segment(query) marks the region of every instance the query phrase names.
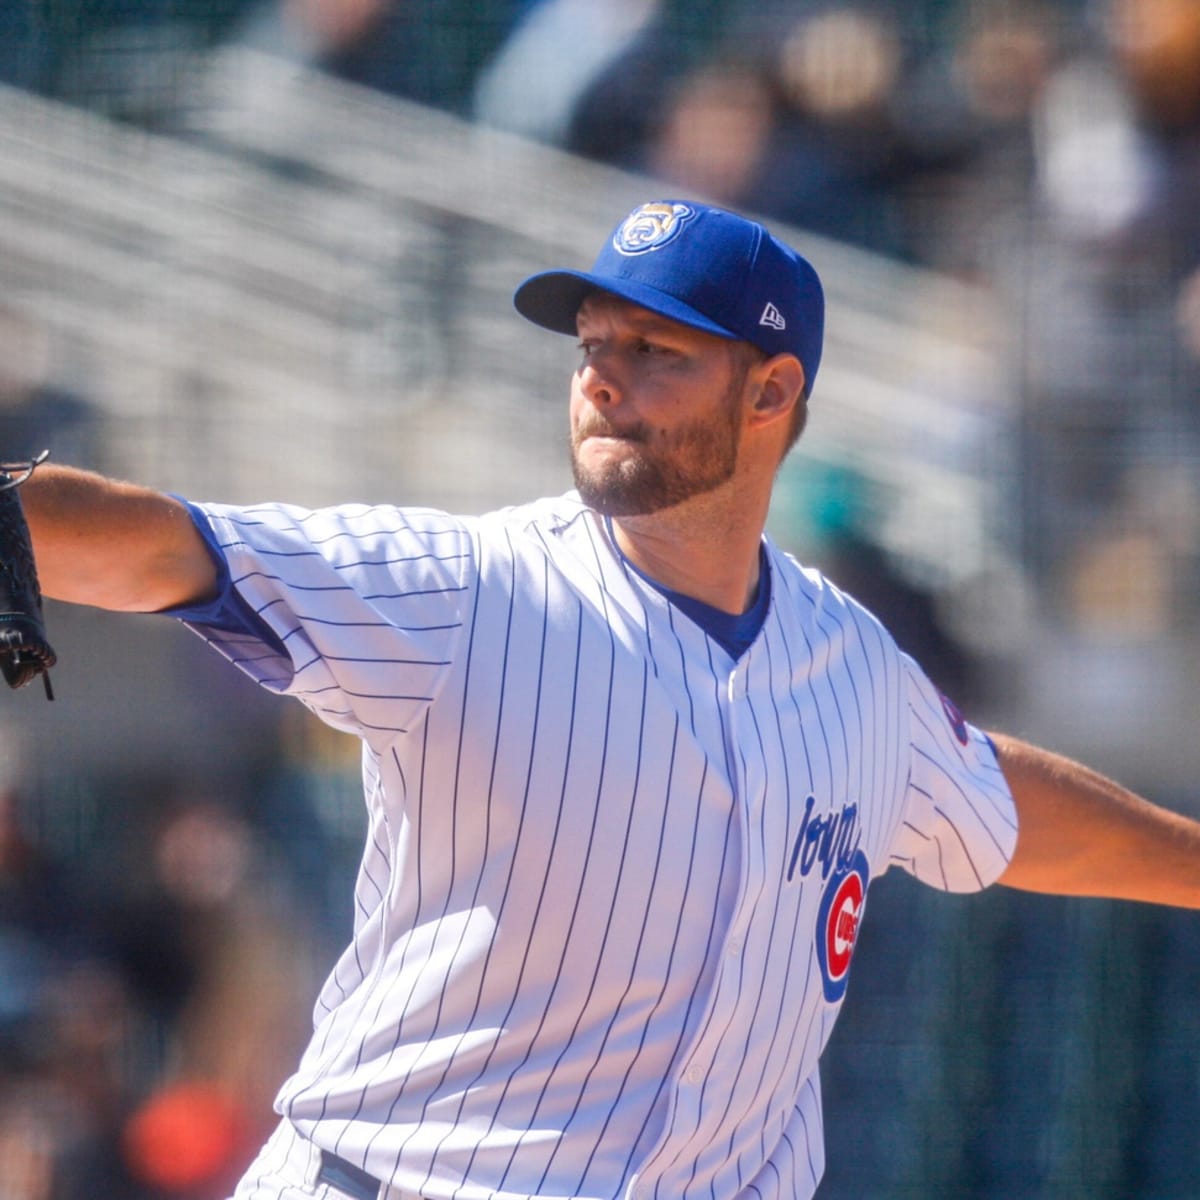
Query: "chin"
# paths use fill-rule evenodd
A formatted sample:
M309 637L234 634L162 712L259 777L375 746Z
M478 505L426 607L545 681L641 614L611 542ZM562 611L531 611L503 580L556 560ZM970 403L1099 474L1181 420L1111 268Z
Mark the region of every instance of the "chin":
M575 474L576 489L587 506L606 516L626 516L639 515L647 510L639 488L630 488L626 482L609 478L601 479L590 473L584 473L577 470Z
M614 480L597 481L593 478L580 478L577 474L576 487L585 504L603 515L611 517L633 517L650 515L672 506L677 501L672 497L664 496L659 489L646 486L642 481Z

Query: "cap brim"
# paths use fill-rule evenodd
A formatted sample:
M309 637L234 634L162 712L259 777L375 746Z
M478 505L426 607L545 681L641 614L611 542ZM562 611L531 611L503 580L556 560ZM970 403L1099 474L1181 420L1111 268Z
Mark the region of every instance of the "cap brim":
M572 335L576 334L576 317L584 297L597 290L628 300L641 307L689 326L732 340L740 340L740 335L718 324L668 293L643 283L618 277L593 275L585 272L559 270L537 274L524 281L514 293L514 304L518 312L528 320L551 331Z

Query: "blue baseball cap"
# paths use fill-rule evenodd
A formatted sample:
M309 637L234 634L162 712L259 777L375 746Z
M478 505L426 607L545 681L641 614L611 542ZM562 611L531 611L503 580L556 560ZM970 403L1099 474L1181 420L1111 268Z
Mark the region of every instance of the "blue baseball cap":
M561 270L539 273L523 281L514 295L515 308L527 319L552 331L575 335L577 310L588 293L597 288L684 324L724 337L749 342L771 356L781 353L796 355L804 369L806 394L810 394L822 353L825 299L819 277L810 263L758 223L731 212L692 201L664 200L640 205L618 225L588 272Z

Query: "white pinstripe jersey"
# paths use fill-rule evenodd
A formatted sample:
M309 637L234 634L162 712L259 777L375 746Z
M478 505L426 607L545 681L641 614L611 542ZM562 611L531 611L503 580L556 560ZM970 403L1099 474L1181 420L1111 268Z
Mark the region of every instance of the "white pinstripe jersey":
M840 1007L867 879L896 863L941 889L977 890L999 875L1016 841L1013 805L986 737L964 724L869 614L767 542L772 601L759 636L736 662L624 562L598 518L572 495L471 519L421 509L351 506L313 512L285 506L203 506L240 594L281 639L286 659L265 639L195 626L255 680L296 696L330 724L361 735L369 830L356 888L355 934L316 1002L314 1037L277 1107L316 1142L402 1189L438 1200L533 1197L792 1200L813 1195L824 1161L817 1061Z

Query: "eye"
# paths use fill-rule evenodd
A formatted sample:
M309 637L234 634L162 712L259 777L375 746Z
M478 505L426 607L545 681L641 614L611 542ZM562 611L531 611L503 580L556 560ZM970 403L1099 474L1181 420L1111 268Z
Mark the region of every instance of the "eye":
M659 343L642 339L637 343L637 352L642 355L651 356L664 356L672 353L672 349Z

